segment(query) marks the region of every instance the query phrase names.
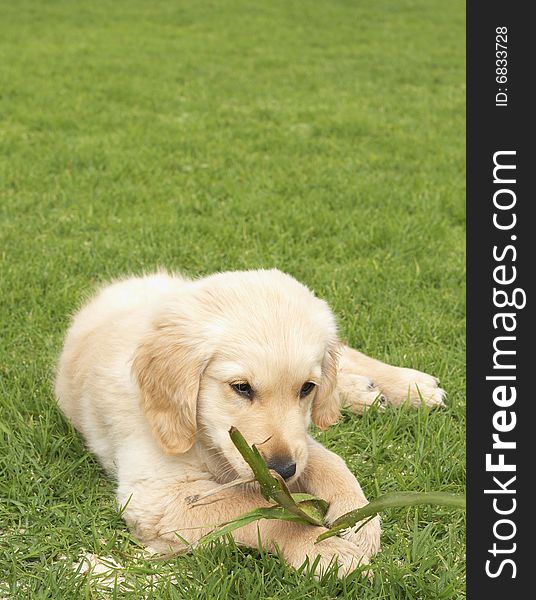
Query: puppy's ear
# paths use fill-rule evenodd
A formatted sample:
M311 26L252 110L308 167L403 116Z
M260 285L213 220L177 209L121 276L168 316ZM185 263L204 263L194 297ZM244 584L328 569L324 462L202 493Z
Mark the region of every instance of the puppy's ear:
M336 341L329 344L325 354L322 366L322 380L313 402L312 411L312 418L315 425L321 429L326 429L337 422L340 415L340 399L337 389L337 375L338 363L340 352L340 342Z
M149 334L138 348L133 363L133 372L138 382L141 394L141 404L156 440L166 454L176 454L186 452L193 444L196 432L196 408L201 376L209 360L204 359L199 350L199 346L188 342L185 336L181 334L177 327L169 325L159 325Z

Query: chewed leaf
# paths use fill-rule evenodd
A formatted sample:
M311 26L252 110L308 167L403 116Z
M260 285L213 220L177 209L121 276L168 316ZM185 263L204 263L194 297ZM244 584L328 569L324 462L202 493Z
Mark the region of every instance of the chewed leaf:
M328 505L326 501L316 496L306 493L300 492L296 492L291 494L291 495L295 502L299 503L305 501L316 501L326 505L326 509Z
M252 470L260 486L261 493L265 499L270 500L275 492L281 488L280 484L270 472L264 460L255 446L250 447L238 429L231 427L229 434L233 443Z
M300 509L318 522L323 523L329 506L328 502L320 498L304 493L293 493L291 495L293 499L298 505Z

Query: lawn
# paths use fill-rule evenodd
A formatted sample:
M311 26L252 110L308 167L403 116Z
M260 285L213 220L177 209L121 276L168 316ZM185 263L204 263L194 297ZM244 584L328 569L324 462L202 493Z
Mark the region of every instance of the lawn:
M465 332L464 214L465 178L464 2L432 0L231 1L97 0L93 2L0 0L0 223L1 230L0 461L0 598L270 598L457 599L465 596L464 514L443 509L392 510L384 515L382 552L373 561L373 581L352 577L340 582L330 573L320 582L286 568L278 558L224 544L165 562L147 561L114 508L113 485L57 410L51 389L54 367L70 315L97 283L125 273L139 273L160 266L197 275L223 270L278 266L301 280L327 300L338 315L342 337L372 356L436 374L449 394L447 408L439 411L393 409L360 417L346 413L338 426L314 436L345 458L369 497L396 490L463 492L465 481ZM122 567L114 589L75 572L71 565L87 552L116 560Z

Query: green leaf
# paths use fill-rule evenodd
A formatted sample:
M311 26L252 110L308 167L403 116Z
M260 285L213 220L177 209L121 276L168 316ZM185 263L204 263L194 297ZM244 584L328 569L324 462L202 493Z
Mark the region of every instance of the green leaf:
M208 544L222 537L235 530L258 520L265 519L275 519L286 520L299 523L306 525L310 523L283 508L278 505L269 507L259 508L244 514L231 521L224 523L216 529L202 537L199 544Z
M437 505L451 507L461 509L465 509L466 502L465 495L460 495L442 492L394 492L380 496L363 507L345 514L334 521L330 529L322 534L317 538L317 542L339 534L343 530L352 527L362 520L371 517L389 508L403 508L411 506L424 505Z

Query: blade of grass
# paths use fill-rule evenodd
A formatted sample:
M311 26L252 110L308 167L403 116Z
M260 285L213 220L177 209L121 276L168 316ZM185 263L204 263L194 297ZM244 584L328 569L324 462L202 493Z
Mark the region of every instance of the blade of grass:
M438 505L461 509L465 509L465 495L440 492L394 492L380 496L363 507L345 514L334 521L330 529L317 537L317 542L339 534L343 530L352 527L364 519L374 516L380 512L390 508L402 508L420 505Z

